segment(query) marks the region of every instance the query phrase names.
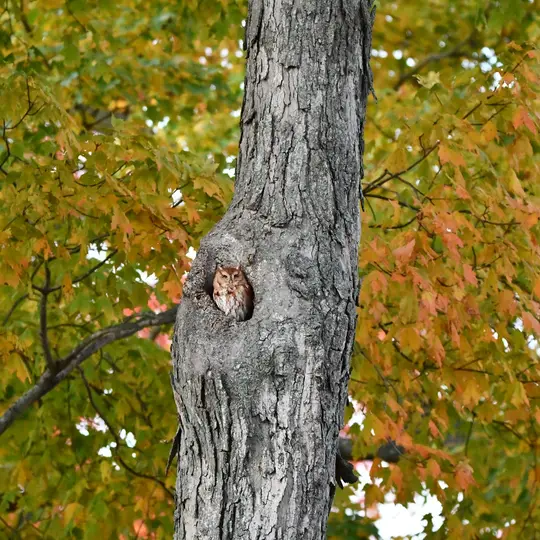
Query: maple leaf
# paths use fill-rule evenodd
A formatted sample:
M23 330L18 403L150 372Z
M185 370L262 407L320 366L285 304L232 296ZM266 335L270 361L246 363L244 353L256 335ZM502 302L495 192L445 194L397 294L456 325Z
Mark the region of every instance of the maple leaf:
M516 111L512 119L512 122L516 130L517 129L524 124L535 136L537 134L537 130L535 125L528 112L525 107L521 106Z
M467 264L463 264L463 271L464 277L466 282L470 283L472 285L476 286L478 285L478 281L475 273L471 265Z
M414 76L417 80L420 85L424 87L429 89L433 88L436 84L440 84L440 75L438 72L430 71L427 76L417 75Z
M499 137L498 133L497 128L494 122L490 121L487 121L482 128L482 133L484 137L485 142L489 142L495 139L498 139Z
M470 487L475 485L476 483L474 479L472 466L465 462L460 462L456 467L454 473L456 483L461 490L467 491Z
M461 153L458 152L444 145L439 146L438 154L442 165L449 163L457 167L465 167L466 163Z
M414 238L405 245L398 248L394 249L392 253L397 260L403 263L407 262L411 258L416 242Z

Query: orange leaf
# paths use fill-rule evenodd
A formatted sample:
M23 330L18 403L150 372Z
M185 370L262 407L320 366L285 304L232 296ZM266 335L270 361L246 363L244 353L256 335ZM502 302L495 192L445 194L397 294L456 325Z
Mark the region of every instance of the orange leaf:
M462 186L458 185L456 188L456 194L459 198L464 199L471 199L471 197L467 190Z
M464 462L460 462L457 466L455 470L455 477L457 485L463 490L466 491L470 486L476 484L473 475L473 470L471 466Z
M471 284L472 285L477 286L478 284L477 278L475 273L471 266L467 264L463 264L464 275L465 281Z
M535 125L528 112L525 107L521 106L516 111L512 119L513 124L515 129L517 129L524 124L533 134L537 135L537 130Z
M445 146L441 145L438 152L441 164L451 163L455 166L461 166L465 167L466 163L462 155L454 150L451 149Z
M430 432L433 437L436 438L440 436L440 433L436 425L433 421L434 420L430 420L428 425L429 427Z
M427 465L427 469L430 475L435 479L439 477L441 473L441 469L439 465L436 460L433 459L429 459Z
M162 290L167 293L168 297L173 301L178 301L182 293L182 285L178 279L174 278L162 284Z
M540 324L538 321L531 313L524 311L522 314L522 318L524 329L530 331L534 331L538 335L540 335Z
M412 254L415 244L415 239L413 239L404 246L397 248L393 251L395 258L401 262L407 262L410 258Z

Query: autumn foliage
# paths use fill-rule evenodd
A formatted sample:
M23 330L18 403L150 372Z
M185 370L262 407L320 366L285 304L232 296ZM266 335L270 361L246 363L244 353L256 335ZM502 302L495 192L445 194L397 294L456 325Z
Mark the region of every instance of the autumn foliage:
M192 249L221 216L232 196L244 67L242 40L246 4L235 0L170 2L33 0L0 4L0 416L46 376L71 367L64 380L20 412L0 437L0 532L28 538L171 538L174 476L163 474L177 419L169 381L168 335L172 329L151 316L164 313L179 300ZM462 0L383 2L377 13L372 62L377 100L370 100L366 128L363 228L359 317L349 390L357 415L346 432L352 440L354 461L368 461L372 481L351 501L352 487L338 492L330 522L332 538L357 538L376 533L377 504L392 494L403 505L427 490L441 501L444 521L436 533L426 517L427 536L533 538L538 532L540 381L540 287L538 131L538 32L534 4L525 0L479 4ZM81 364L72 364L81 346L139 322L133 332L97 348ZM379 447L391 441L401 458L390 466L375 457Z

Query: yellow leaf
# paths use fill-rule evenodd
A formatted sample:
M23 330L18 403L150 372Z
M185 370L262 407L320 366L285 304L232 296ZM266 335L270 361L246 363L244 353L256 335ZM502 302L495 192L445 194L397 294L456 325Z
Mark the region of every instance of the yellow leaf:
M535 282L534 289L534 293L537 298L540 299L540 278L537 278Z
M219 195L221 190L214 180L210 178L202 177L198 177L193 180L193 185L195 189L202 189L205 193L211 197Z
M386 161L385 165L387 170L393 173L403 172L407 167L407 161L405 149L402 146L392 153Z
M82 505L78 503L74 502L75 503L69 503L65 508L63 513L64 521L64 526L67 526L73 519L75 515L75 514L79 513L82 508Z
M513 169L510 169L508 182L510 191L516 195L523 197L526 195L521 185L521 183Z
M426 88L430 89L437 84L440 84L440 76L438 72L431 71L426 75L428 76L414 75L420 85Z
M413 327L407 327L399 332L399 341L402 348L414 351L417 351L421 348L422 342L417 329Z
M111 476L111 466L109 462L105 460L103 460L100 465L100 471L103 482L106 483L108 482Z
M489 142L494 139L498 139L498 133L497 129L495 125L491 120L484 125L482 129L482 133L484 137L485 142Z
M69 296L73 293L73 289L71 277L69 274L65 274L62 281L62 288L64 292L65 293Z

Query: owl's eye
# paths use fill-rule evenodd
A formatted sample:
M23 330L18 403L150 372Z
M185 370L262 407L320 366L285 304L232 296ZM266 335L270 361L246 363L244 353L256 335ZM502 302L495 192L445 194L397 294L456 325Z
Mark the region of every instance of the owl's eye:
M232 275L233 279L237 279L239 276L239 274L237 273L235 273Z

